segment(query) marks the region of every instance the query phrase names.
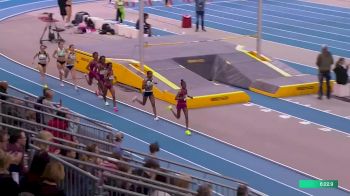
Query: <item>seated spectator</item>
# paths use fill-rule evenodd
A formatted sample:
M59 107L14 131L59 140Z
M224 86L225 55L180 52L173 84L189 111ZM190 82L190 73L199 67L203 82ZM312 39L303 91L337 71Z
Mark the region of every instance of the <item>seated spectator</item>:
M148 34L149 37L153 36L152 35L151 26L147 21L148 17L149 19L149 15L148 13L144 13L144 34ZM140 27L139 22L140 24L139 18L136 23L136 29L140 30L139 29L139 25Z
M87 161L91 163L97 164L98 165L102 164L102 159L99 158L95 156L92 156L88 155L87 157ZM99 154L99 149L97 145L95 144L91 144L93 145L90 145L86 147L86 151L94 153Z
M239 187L237 189L237 196L248 196L248 189L246 185L239 185Z
M72 150L61 149L60 154L67 157L74 159L77 159L78 158L77 155L76 151ZM72 148L77 148L77 144L68 144L66 145Z
M347 66L345 67L344 68L345 60L344 58L340 58L337 62L334 69L333 70L336 76L336 80L337 84L346 85L348 82L349 75L348 74L349 65L345 65Z
M47 113L55 115L55 109L57 108L58 104L54 102L53 101L54 92L52 90L48 89L46 90L45 91L45 96L43 100L42 99L42 104L47 107L43 107L42 110L43 111L46 113ZM48 124L48 123L53 117L48 115L44 115L43 119L44 123L44 124Z
M9 140L9 136L7 132L8 131L3 130L1 131L0 132L0 150L7 151L7 148Z
M1 195L8 196L16 196L19 194L19 190L18 185L13 179L8 171L9 166L11 162L11 158L7 153L0 149L0 187Z
M49 152L50 146L46 144L41 143L37 143L36 146L40 148L40 150L36 151L36 152L33 158L29 171L25 176L22 182L21 183L21 188L22 192L36 193L34 192L37 191L38 187L37 187L40 182L40 178L42 175L47 164L49 163L50 159L48 152ZM38 139L41 139L47 141L52 141L53 137L53 136L50 132L46 131L40 131L37 136Z
M0 81L0 93L7 94L8 84L6 81ZM5 95L1 95L0 98L2 100L6 100L7 98L7 96Z
M24 131L15 131L15 133L14 131L10 137L9 142L9 143L7 147L7 151L8 153L17 155L20 157L20 161L16 163L12 163L9 168L9 172L10 172L14 180L18 183L19 183L19 179L21 175L22 175L26 172L25 169L26 168L28 167L24 165L23 157L24 159L26 141L27 139L25 134Z
M23 123L22 127L27 130L37 132L40 130L40 127L33 124L31 123L36 123L36 112L35 112L31 110L27 110L25 113L25 119L31 122L26 123Z
M207 184L203 184L202 186L201 184L197 190L197 196L212 196L212 189L211 185Z
M56 161L50 161L46 166L42 176L42 182L41 182L35 195L42 196L65 196L65 195L64 191L59 188L58 185L60 182L64 180L65 175L64 170L64 166L60 163Z
M177 178L172 178L171 180L171 184L173 184L175 186L186 189L189 189L191 181L192 181L191 176L187 174L177 174Z
M149 151L150 153L148 157L147 158L146 156L144 161L146 162L150 160L152 160L158 163L159 166L159 160L158 160L156 155L159 151L160 150L159 145L156 141L155 143L150 144L149 147Z
M39 106L44 103L43 102L43 101L47 95L47 91L51 90L47 87L44 87L42 92L42 96L39 96L36 102L38 103L34 105L34 109L38 110L43 111L43 107ZM43 116L44 115L41 115L38 111L36 114L36 119L37 123L44 123Z
M55 117L49 121L47 125L51 127L65 131L66 131L68 127L68 121L61 118L66 118L66 114L61 111L58 111L56 115L58 117ZM46 130L50 132L51 132L53 136L58 138L70 141L74 141L73 140L72 136L66 133L63 133L59 131L53 130Z
M124 134L120 132L117 132L114 138L113 145L114 143L114 146L112 150L112 153L115 155L113 156L119 157L123 157L123 151L121 147L122 142L124 137Z

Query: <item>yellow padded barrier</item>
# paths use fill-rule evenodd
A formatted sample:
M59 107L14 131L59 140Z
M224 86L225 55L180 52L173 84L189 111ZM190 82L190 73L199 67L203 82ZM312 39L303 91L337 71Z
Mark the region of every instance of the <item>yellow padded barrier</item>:
M214 94L194 97L194 99L190 99L187 101L188 105L188 108L199 108L208 107L231 104L240 103L245 103L249 101L250 97L243 91L234 91L230 92L218 94ZM140 70L139 62L131 59L119 59L130 63L131 66L127 67L114 61L112 61L117 59L111 59L107 58L107 62L113 62L113 72L116 77L116 82L122 83L135 88L141 89L143 79L146 71L151 70L148 66L144 66L144 74ZM171 104L176 104L175 95L176 91L180 88L175 84L168 80L160 74L152 70L154 74L154 77L168 85L175 91L171 92L159 89L156 85L154 88L154 94L156 98L167 102ZM83 51L77 50L75 69L80 72L87 73L88 71L87 67L88 63L92 60L92 55ZM130 70L131 67L135 67L135 71ZM140 72L140 75L136 74Z
M317 94L319 89L319 84L318 82L315 82L311 83L307 83L291 85L280 86L278 90L274 93L271 93L267 92L254 88L250 87L249 90L250 90L257 93L272 97L279 98L285 97L298 96L312 94ZM331 87L331 89L333 89L334 83L333 79L330 83ZM326 84L324 81L324 92L326 89Z

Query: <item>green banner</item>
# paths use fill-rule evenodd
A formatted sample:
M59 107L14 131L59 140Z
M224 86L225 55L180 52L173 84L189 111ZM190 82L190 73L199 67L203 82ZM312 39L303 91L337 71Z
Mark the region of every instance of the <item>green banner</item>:
M338 188L338 180L299 180L299 188Z

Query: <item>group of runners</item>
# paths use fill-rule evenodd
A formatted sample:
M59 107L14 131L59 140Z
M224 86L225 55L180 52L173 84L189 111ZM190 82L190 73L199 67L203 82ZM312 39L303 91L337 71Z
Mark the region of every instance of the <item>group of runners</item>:
M68 77L69 73L71 73L72 79L76 90L78 90L77 84L76 81L76 73L74 67L74 66L76 59L76 54L74 45L72 44L67 48L64 47L64 42L58 42L58 48L54 50L53 55L52 53L52 58L56 59L56 65L58 70L60 82L60 86L64 86L63 79ZM34 56L32 65L35 61L37 58L37 69L39 70L42 82L46 84L46 71L47 67L50 62L51 59L49 53L45 50L48 48L44 45L40 45L40 49Z
M113 83L116 79L113 72L113 67L111 62L107 62L105 56L99 56L98 52L94 52L92 55L92 59L89 63L86 68L89 72L85 76L88 85L92 85L95 80L97 83L96 95L104 99L106 107L110 104L107 100L107 93L110 92L113 102L113 108L114 112L118 112L116 97L116 92ZM53 52L52 56L56 61L61 86L64 86L63 78L66 78L71 73L73 82L77 91L78 89L76 80L76 72L74 66L76 59L76 54L74 44L69 45L67 49L64 46L64 42L58 42L58 48ZM146 77L143 81L142 86L142 100L139 100L136 95L131 101L136 102L144 106L147 102L148 99L152 106L154 116L154 120L158 120L154 94L153 93L153 87L157 84L153 79L153 75L152 71L148 71ZM185 80L180 81L181 88L175 98L177 100L176 111L170 106L167 107L178 120L181 116L181 111L184 113L186 125L186 131L188 128L188 118L187 99L192 97L187 94L187 88ZM50 61L50 56L46 51L46 46L41 44L39 52L34 55L33 65L36 58L37 60L37 67L40 73L42 81L46 84L46 77L45 79L47 65Z

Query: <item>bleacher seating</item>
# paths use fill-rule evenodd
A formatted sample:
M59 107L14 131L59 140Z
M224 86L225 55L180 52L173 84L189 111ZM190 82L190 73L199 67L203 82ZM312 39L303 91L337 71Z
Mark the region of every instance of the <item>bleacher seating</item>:
M66 108L49 108L50 110L43 110L49 106L36 103L35 98L31 95L27 94L23 95L25 92L12 89L16 96L1 94L0 95L8 98L4 100L0 99L0 130L8 130L13 131L24 130L30 138L29 142L30 149L34 152L40 152L40 146L46 145L53 149L58 149L62 152L75 152L79 155L79 159L66 157L68 155L49 153L51 158L59 161L65 166L66 176L61 186L67 193L67 195L99 195L103 194L114 195L121 193L133 195L139 195L146 190L149 195L154 195L167 193L171 195L195 195L198 188L204 184L209 184L216 190L215 195L235 195L238 185L246 183L204 170L163 159L129 149L121 148L123 152L122 156L115 151L116 144L114 140L117 130L110 127L107 123L103 123L83 116L70 111ZM66 129L48 124L39 123L34 119L27 118L28 111L44 116L52 120L56 120L67 124ZM44 130L54 134L54 140L46 141L35 137L39 132ZM159 168L145 164L145 160L153 160L159 164ZM91 150L91 146L97 146L100 150ZM65 117L59 116L58 113L66 113ZM252 195L259 195L253 192ZM39 111L35 105L39 106Z

